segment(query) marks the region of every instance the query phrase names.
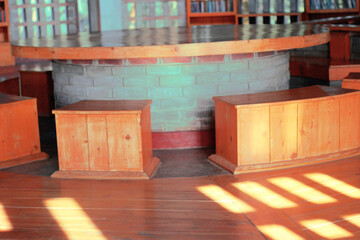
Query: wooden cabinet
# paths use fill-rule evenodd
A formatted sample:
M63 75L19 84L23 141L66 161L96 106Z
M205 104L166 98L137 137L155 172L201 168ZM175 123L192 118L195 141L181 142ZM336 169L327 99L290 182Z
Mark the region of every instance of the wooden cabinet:
M36 102L36 98L31 98L15 96L2 93L0 93L0 168L4 168L44 159L48 157L48 155L41 152L40 143L38 121Z
M56 118L56 124L59 164L59 171L55 172L51 177L60 178L87 178L110 179L147 179L151 177L159 163L159 159L153 157L152 145L150 108L151 100L121 100L117 101L82 101L53 111Z
M293 166L331 160L335 158L344 157L355 153L359 154L360 138L359 131L360 115L359 111L360 91L322 86L313 86L304 88L265 93L214 97L215 107L216 154L210 156L209 159L224 168L234 173L285 166Z
M10 42L10 32L9 27L10 29L9 18L9 11L8 0L0 0L0 54L0 66L13 65L14 65L15 61L15 57L11 55Z
M195 25L220 24L238 24L236 13L237 13L237 0L186 0L187 16L187 20L188 26Z

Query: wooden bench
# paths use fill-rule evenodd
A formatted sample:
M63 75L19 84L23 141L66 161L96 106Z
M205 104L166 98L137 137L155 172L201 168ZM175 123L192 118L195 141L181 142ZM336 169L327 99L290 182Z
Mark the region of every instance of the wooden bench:
M0 92L14 95L32 97L37 98L38 116L50 116L51 112L54 108L53 83L52 76L52 67L51 62L47 61L43 61L41 62L26 62L13 66L0 67Z
M45 153L41 152L40 144L38 120L37 116L36 99L26 97L22 97L0 93L0 168L5 168L40 160L45 159L49 156Z
M359 124L360 116L359 105L360 97L360 91L324 86L313 86L302 88L273 92L232 96L214 97L215 105L216 154L211 155L208 159L235 174L244 172L317 163L354 155L360 153L360 144L359 140L360 128Z
M116 101L83 101L54 110L56 122L57 140L59 163L59 171L55 172L51 177L58 178L84 178L107 179L149 179L152 175L159 164L159 159L153 157L152 145L150 109L151 100L120 100Z
M348 89L355 89L360 90L360 70L359 72L349 73L349 75L342 80L342 87Z

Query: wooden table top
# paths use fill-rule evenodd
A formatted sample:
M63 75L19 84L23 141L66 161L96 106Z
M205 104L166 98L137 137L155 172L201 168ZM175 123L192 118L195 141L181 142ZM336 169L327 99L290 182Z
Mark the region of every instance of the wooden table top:
M279 102L302 101L310 101L322 98L344 94L359 92L358 90L338 88L339 87L332 87L324 86L316 85L318 86L313 86L279 91L258 93L252 94L237 95L223 96L213 97L213 99L228 103L232 105L236 108L239 108L247 105L262 104L278 104Z
M120 114L139 113L151 104L153 100L108 100L110 101L102 100L85 100L53 110L53 114Z
M7 94L0 92L0 105L3 104L9 104L18 102L26 100L35 100L35 98L28 97L18 96ZM1 105L0 107L1 109Z
M27 58L68 59L112 59L135 58L160 57L195 56L260 52L272 51L308 47L326 43L330 40L329 29L317 25L295 24L286 24L284 25L214 25L172 28L140 29L112 31L107 31L96 33L81 33L73 35L62 35L46 38L21 40L12 42L12 51L15 56Z

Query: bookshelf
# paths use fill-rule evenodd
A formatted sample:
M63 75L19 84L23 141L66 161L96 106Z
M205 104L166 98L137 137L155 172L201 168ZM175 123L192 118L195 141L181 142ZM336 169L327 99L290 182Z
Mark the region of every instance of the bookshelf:
M238 24L237 17L237 0L186 0L187 16L187 20L188 26L197 25L201 25L212 24L210 25L219 24Z
M14 57L11 55L10 44L9 22L9 15L8 0L0 0L0 53L1 51L0 58L0 66L13 65L14 65L15 61Z
M360 0L305 0L306 9L303 15L303 20L311 20L323 18L333 17L337 17L346 15L359 14L360 10L359 6Z

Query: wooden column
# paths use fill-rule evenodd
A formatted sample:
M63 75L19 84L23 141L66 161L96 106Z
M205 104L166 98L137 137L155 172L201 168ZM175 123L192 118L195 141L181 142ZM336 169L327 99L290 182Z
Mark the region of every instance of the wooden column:
M347 31L342 32L338 31L333 31L331 32L330 51L330 57L333 59L343 59L347 60L350 59L351 53L351 49L350 32L345 32Z

